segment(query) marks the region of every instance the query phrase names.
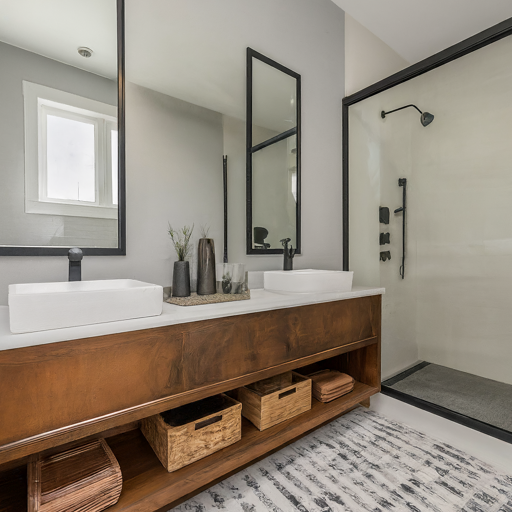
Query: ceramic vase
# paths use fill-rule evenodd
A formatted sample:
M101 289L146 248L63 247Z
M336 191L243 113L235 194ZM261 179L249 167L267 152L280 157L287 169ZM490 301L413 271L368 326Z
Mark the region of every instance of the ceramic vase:
M216 293L216 283L215 260L214 240L210 238L202 238L199 240L198 253L198 263L197 286L197 295L208 295Z
M172 291L172 296L179 297L186 297L190 296L190 280L189 261L175 261L174 264L173 276Z

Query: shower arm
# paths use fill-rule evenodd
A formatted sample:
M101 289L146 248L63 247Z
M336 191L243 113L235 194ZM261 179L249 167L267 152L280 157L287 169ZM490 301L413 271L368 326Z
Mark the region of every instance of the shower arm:
M384 118L385 118L386 115L403 109L411 107L415 108L420 114L424 114L423 113L416 105L410 104L387 112L383 111L381 113L381 117Z

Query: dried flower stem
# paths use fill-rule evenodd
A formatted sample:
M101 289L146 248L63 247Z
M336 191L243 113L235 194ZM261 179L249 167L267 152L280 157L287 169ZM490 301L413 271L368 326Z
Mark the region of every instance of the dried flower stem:
M178 256L179 261L184 261L190 252L191 246L190 240L194 227L185 226L182 229L178 230L173 229L169 222L168 233L170 237L175 249Z
M206 225L201 226L201 237L204 238L208 238L208 237L210 226L205 224Z

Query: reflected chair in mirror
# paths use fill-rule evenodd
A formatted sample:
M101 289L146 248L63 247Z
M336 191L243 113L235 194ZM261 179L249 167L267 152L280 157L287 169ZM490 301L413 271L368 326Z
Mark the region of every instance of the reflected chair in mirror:
M271 248L269 243L265 243L265 240L268 235L268 231L266 228L260 227L254 227L254 248L257 249L267 249Z

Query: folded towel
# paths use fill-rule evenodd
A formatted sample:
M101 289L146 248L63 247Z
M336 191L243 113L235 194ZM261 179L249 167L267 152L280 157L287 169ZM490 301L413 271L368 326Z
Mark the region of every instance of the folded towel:
M321 370L323 371L313 373L308 376L312 381L312 393L315 399L325 403L340 397L350 392L354 387L355 380L350 376L334 370Z
M314 373L308 376L312 380L314 389L318 389L322 393L327 393L350 384L354 385L354 379L349 375L333 370L322 370L322 371Z
M317 400L321 402L325 403L329 402L349 393L353 390L353 386L351 386L344 389L340 389L338 392L327 394L321 394L313 393L313 397Z

